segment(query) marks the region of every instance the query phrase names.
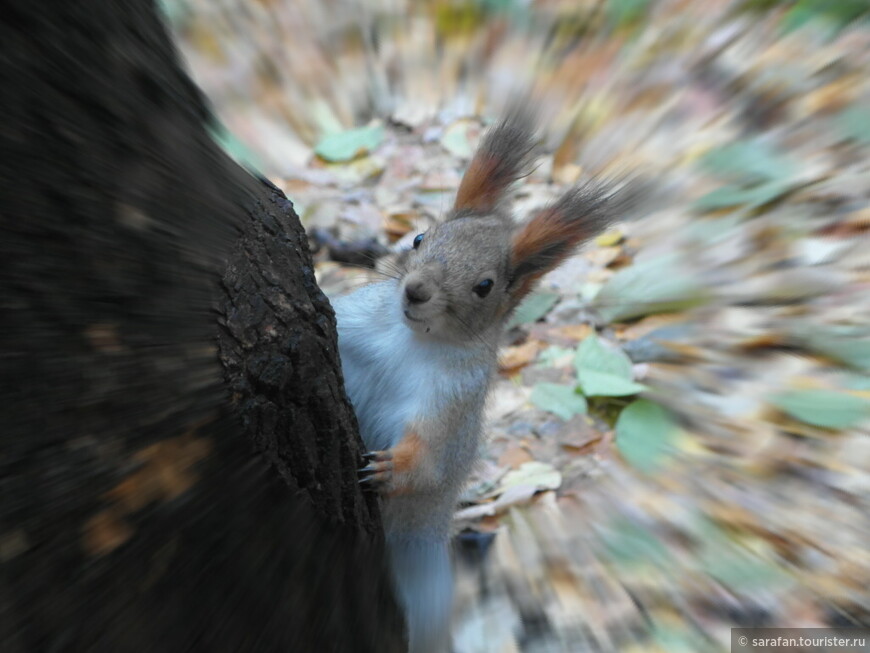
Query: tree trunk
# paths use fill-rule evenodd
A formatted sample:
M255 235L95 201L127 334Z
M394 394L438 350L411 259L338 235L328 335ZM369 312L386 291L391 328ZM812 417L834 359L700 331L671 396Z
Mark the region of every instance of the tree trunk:
M0 639L4 651L400 651L402 626L386 578L376 500L360 492L354 471L361 464L355 418L343 390L332 309L316 284L304 233L289 201L274 187L245 173L216 147L207 132L211 119L203 97L184 73L156 8L140 2L40 3L6 2L0 30L0 80L5 118L0 123L0 306L2 310L0 472Z

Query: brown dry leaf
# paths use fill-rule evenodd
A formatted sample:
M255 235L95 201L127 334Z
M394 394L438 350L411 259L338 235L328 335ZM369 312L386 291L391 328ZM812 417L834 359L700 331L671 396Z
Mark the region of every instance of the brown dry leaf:
M578 415L565 424L565 428L559 437L559 442L562 448L575 455L584 455L592 452L599 443L601 443L605 435L591 425L587 416L583 415Z
M554 166L552 173L553 180L558 184L567 185L574 184L580 178L583 171L582 166L572 163L567 163L561 166Z
M498 458L498 465L512 469L517 469L524 463L534 461L533 457L526 447L518 444L513 444L506 449Z
M816 231L818 235L827 237L848 239L863 235L870 231L870 209L863 209L850 214L843 219L835 221Z
M96 556L106 555L129 540L134 534L132 527L128 524L112 509L105 509L92 517L84 524L82 536L82 545L88 554Z
M141 468L123 480L106 494L107 498L117 503L124 514L140 510L153 501L169 501L178 497L194 485L198 477L193 465L207 456L211 449L211 443L208 439L194 437L195 427L183 436L167 439L145 448L134 454L133 460L143 464Z
M854 76L846 75L835 80L810 93L806 94L803 99L803 109L807 114L824 113L832 113L843 109L852 104L856 98L856 91L860 86Z
M755 350L760 350L787 346L790 340L786 334L780 333L769 332L756 335L741 341L737 344L740 348L748 352Z
M588 324L578 324L556 325L544 323L535 323L528 327L530 337L542 342L542 349L546 349L546 345L556 345L564 347L573 347L593 332L593 327Z
M622 253L622 249L617 246L611 246L607 247L599 247L587 250L583 252L583 256L594 265L600 267L607 267L613 263Z
M682 343L669 341L667 342L661 342L661 346L683 357L688 360L702 360L706 358L707 352L703 346L698 344Z
M94 349L104 353L121 353L124 349L118 331L118 325L111 323L99 323L90 325L85 329L84 334Z
M511 376L527 365L534 361L539 351L544 347L543 343L537 340L530 339L520 345L510 346L503 349L499 357L499 369L500 373L506 376Z
M570 325L559 326L549 332L571 342L577 343L587 338L594 330L592 326L588 324L568 324Z
M393 213L384 217L383 228L390 242L396 242L411 231L419 217L416 213Z

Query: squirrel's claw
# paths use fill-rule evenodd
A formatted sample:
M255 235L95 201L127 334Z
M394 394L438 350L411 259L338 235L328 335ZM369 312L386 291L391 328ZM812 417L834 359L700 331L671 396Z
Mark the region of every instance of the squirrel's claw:
M371 451L365 452L362 456L365 460L388 461L392 459L393 455L391 450L381 450L379 451Z
M373 461L364 467L358 470L361 477L358 482L362 485L374 485L380 487L387 487L392 479L393 465L391 461L392 455L389 451L372 451L363 455L363 459Z
M371 473L378 473L384 471L382 467L382 463L372 463L358 470L358 473L362 474Z

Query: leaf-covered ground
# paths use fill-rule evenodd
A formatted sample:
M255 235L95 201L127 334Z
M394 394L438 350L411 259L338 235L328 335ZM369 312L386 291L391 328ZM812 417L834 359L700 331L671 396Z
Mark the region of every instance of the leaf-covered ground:
M228 129L215 130L230 152L282 184L319 247L318 281L332 293L377 276L328 259L363 262L401 248L448 209L476 140L514 88L533 89L546 121L537 168L514 192L515 215L521 220L587 175L634 171L656 182L657 198L644 217L620 223L551 275L519 310L502 351L503 368L488 405L488 445L456 518L460 569L455 628L455 651L728 651L731 626L870 625L870 283L870 26L865 2L680 0L412 2L200 2L167 4L195 76L213 100Z

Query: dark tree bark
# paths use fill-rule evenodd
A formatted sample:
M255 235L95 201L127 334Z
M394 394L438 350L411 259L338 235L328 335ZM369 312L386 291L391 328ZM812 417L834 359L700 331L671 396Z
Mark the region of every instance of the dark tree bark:
M228 159L208 137L209 114L201 94L180 69L175 52L155 7L139 2L35 3L22 0L5 3L0 32L0 307L2 311L0 471L0 635L3 651L392 651L401 649L401 624L386 581L376 503L360 492L354 471L360 464L356 423L341 384L333 311L315 283L306 239L290 202L267 182L253 178Z

